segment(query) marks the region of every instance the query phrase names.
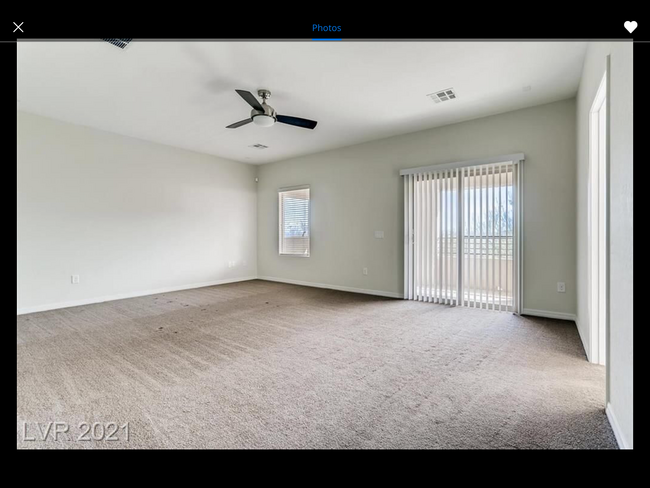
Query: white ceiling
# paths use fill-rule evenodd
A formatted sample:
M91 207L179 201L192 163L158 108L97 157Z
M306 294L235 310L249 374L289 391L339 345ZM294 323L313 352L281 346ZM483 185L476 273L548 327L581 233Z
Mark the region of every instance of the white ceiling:
M572 97L577 90L587 43L579 42L147 42L135 40L124 51L105 42L22 42L18 44L18 106L20 110L138 138L249 163L260 164L438 126ZM251 108L234 92L235 88L255 92L260 87L273 91L269 102L279 113L317 120L318 125L314 131L278 124L266 129L252 124L233 130L224 127L249 116ZM458 94L457 100L436 104L425 95L452 86ZM247 147L258 142L270 147L263 150Z

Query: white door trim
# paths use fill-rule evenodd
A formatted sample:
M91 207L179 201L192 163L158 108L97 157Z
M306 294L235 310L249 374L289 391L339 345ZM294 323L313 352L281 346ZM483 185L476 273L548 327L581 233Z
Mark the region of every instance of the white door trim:
M608 230L606 214L607 186L606 178L608 165L607 156L607 72L602 79L589 113L589 155L588 188L588 282L589 338L589 358L591 362L604 365L606 357L607 277L607 254Z

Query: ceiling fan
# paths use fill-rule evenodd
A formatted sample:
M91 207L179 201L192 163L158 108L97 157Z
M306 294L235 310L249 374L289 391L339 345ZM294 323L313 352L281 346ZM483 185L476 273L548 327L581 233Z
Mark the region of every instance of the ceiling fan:
M303 128L312 129L316 128L317 122L307 119L296 117L276 114L276 110L265 102L272 96L270 90L260 89L257 94L262 100L261 105L257 100L253 94L248 91L242 90L234 90L253 108L250 118L245 119L227 126L226 128L233 129L243 126L251 122L263 127L269 127L278 122Z

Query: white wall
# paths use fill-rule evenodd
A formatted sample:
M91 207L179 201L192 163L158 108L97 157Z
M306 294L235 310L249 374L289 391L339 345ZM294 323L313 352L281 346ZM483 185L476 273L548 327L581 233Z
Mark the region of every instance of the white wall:
M143 294L162 289L179 288L224 280L235 280L256 275L256 168L251 166L19 112L18 117L18 161L17 166L18 312L26 312L122 296ZM71 284L72 274L80 275L80 284ZM236 267L228 268L228 261L236 261Z
M521 152L526 154L525 177L524 308L564 314L572 318L576 307L575 178L575 99L562 101L410 134L394 137L261 166L259 170L258 209L258 270L260 276L375 291L385 295L401 296L403 285L403 187L399 169ZM312 245L310 258L278 256L278 229L277 188L310 183L312 199ZM557 281L566 281L566 293L556 293ZM384 230L385 239L374 239L373 230ZM370 269L367 277L362 274L362 267Z
M609 278L610 300L610 317L607 358L608 380L608 409L621 443L633 447L633 346L633 143L632 124L633 102L632 67L632 42L615 42L611 43L589 43L577 100L577 232L578 325L586 350L590 342L588 303L588 239L587 226L588 204L588 175L589 159L588 116L595 95L606 68L607 55L611 56L609 103L610 207L608 217L610 224L610 274Z

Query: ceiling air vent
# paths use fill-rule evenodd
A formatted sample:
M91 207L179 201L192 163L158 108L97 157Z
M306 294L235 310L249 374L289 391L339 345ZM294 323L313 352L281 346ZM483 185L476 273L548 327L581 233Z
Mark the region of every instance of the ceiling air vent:
M113 38L105 38L101 40L103 40L121 49L125 49L132 40L132 38L121 39Z
M427 95L430 98L436 103L452 100L458 98L453 88L448 88L448 89L436 91Z
M259 149L267 149L268 147L268 146L261 144L255 144L248 147Z

